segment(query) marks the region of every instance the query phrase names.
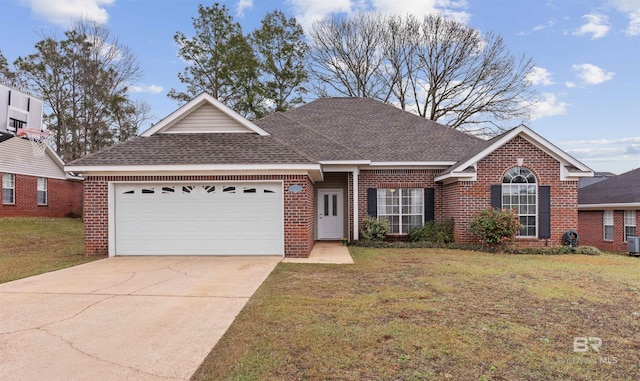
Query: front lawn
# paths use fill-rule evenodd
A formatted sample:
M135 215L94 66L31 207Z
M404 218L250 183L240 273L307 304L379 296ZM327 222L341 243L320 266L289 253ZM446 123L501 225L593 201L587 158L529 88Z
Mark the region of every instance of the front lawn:
M483 380L640 380L640 258L609 255L594 256L572 255L550 256L491 254L439 249L383 249L351 248L356 265L280 264L253 297L195 374L194 380Z
M0 283L35 275L91 261L98 258L84 256L83 236L84 232L83 224L80 219L26 218L0 218Z

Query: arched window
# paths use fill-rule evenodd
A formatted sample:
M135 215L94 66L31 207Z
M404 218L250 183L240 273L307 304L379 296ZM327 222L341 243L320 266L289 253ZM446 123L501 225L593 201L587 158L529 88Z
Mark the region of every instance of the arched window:
M529 169L522 167L516 167L511 169L505 174L502 184L502 207L509 210L514 209L518 215L521 225L518 236L529 237L533 237L537 236L537 216L538 206L536 177Z

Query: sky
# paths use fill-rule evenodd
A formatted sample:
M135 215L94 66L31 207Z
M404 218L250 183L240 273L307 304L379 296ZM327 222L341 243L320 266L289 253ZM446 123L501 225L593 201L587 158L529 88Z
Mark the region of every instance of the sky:
M305 29L321 17L377 10L392 14L413 14L420 17L426 14L436 13L453 18L485 33L491 31L503 37L507 46L515 56L526 55L534 59L535 67L528 77L539 97L533 116L527 125L542 136L596 171L606 171L618 174L640 167L640 0L325 0L221 0L230 10L234 20L240 23L245 34L257 29L266 13L277 9L298 20ZM60 36L75 18L84 17L106 24L113 35L135 54L144 73L139 82L131 85L136 99L142 99L151 105L152 122L158 121L180 106L165 95L172 88L185 89L176 76L186 65L177 55L178 48L172 37L178 31L192 36L192 17L197 16L197 4L211 5L214 1L170 0L0 0L0 50L9 62L35 52L34 46L43 34Z

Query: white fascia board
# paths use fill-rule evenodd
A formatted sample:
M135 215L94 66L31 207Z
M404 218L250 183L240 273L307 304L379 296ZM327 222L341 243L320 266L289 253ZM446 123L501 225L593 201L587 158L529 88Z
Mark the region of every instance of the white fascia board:
M61 170L64 170L65 163L64 162L56 152L47 144L45 150L45 151L48 155L55 163Z
M358 165L349 165L343 164L345 165L322 165L322 171L325 172L353 172L358 169Z
M109 176L150 174L159 175L229 175L230 171L244 175L277 174L288 175L307 175L314 181L321 181L323 178L321 168L319 164L290 164L286 165L264 164L221 164L219 165L152 165L146 166L142 165L132 166L65 166L65 172L69 173L99 176Z
M513 139L519 134L526 140L552 157L558 159L574 166L584 173L584 177L588 177L592 176L593 171L588 167L559 148L554 145L532 130L524 125L520 125L499 139L491 145L464 162L458 165L449 173L435 178L435 181L442 181L451 178L457 178L461 172L455 170L463 170L468 167L474 165L494 151Z
M391 161L387 162L371 162L370 166L373 167L445 167L447 168L456 163L455 161Z
M206 93L202 93L191 100L145 131L139 136L144 137L148 137L172 125L187 115L192 111L201 105L206 102L217 108L224 113L245 127L261 136L269 136L270 134L245 118L212 96Z
M17 175L21 175L33 177L42 177L44 176L35 175L32 173L31 173L20 171L10 170L12 171L6 173L11 173ZM66 176L45 176L46 178L53 179L65 180L69 178L65 175ZM0 172L3 172L1 169Z
M93 166L77 166L69 165L65 166L65 172L171 172L194 171L221 170L227 171L240 170L280 170L284 171L291 170L321 170L320 164L188 164L186 165L147 165Z
M371 163L371 161L369 160L338 160L334 161L319 161L320 164L325 165L367 165Z
M450 172L440 176L435 177L434 180L435 182L439 182L443 181L447 183L451 182L460 181L477 181L477 173L463 172Z
M551 156L557 158L559 158L567 163L572 165L588 175L584 177L590 177L589 173L593 173L593 170L561 149L534 131L525 126L521 126L523 135L523 138L536 146Z
M592 204L578 204L578 210L586 210L584 211L593 210L640 210L640 202L633 203L614 203Z

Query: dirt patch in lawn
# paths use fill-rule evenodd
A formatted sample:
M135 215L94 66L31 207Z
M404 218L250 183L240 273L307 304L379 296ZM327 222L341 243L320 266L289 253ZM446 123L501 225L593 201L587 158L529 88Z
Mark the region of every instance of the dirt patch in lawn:
M0 218L0 270L0 283L6 282L55 270L68 267L98 259L94 257L85 257L83 240L84 230L82 221L78 219L44 218Z
M193 379L276 380L336 379L343 380L543 380L556 379L587 380L603 379L636 380L640 376L640 259L618 256L587 257L579 255L558 256L504 255L433 249L376 249L352 248L356 264L351 266L280 264L254 296L196 373Z

